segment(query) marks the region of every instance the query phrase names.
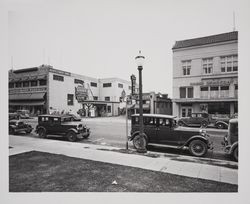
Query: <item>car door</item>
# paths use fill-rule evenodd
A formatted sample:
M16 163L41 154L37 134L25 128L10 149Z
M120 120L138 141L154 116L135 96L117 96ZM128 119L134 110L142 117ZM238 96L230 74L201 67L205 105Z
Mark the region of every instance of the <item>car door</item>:
M156 118L154 117L149 117L145 116L147 117L143 117L144 129L144 131L147 136L149 141L147 142L152 143L158 142L157 141L157 135Z
M163 144L175 146L178 145L179 141L179 139L180 135L176 134L175 133L173 126L173 120L168 118L158 118L157 123L157 135L158 143Z
M61 123L60 119L62 118L59 117L50 117L49 120L49 124L48 126L50 134L57 134L62 132L63 131L61 127L60 129L60 123Z
M197 122L197 114L196 113L192 113L190 118L189 119L189 124L192 125L196 124Z

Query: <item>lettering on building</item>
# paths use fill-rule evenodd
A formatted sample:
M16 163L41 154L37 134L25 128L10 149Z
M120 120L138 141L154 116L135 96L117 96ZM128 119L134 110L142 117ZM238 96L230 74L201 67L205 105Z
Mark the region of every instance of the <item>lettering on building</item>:
M77 85L79 86L75 87L75 93L76 99L78 102L82 102L86 100L88 97L88 89L87 89L82 85Z

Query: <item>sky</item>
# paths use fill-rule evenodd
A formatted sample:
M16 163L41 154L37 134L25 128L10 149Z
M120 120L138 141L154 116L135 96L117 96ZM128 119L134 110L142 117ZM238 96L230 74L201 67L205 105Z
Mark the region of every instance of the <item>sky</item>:
M152 91L166 93L172 96L172 48L175 41L211 35L233 31L233 12L235 12L235 26L238 31L238 22L242 7L241 1L225 0L174 0L128 0L124 1L114 0L80 0L67 1L63 0L9 0L10 9L8 15L8 62L9 68L17 69L33 67L43 64L49 64L58 69L97 78L117 77L130 81L130 75L135 74L138 82L138 72L135 61L140 49L146 60L143 69L143 92Z

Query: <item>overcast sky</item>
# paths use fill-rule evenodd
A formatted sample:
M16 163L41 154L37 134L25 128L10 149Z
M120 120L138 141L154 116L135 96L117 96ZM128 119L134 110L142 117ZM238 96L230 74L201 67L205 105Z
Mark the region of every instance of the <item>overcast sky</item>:
M244 7L238 1L228 0L177 0L173 1L163 0L128 0L124 1L112 0L83 0L79 1L53 0L9 0L12 9L9 13L9 70L12 66L11 59L12 55L14 69L33 67L43 64L49 64L58 69L98 78L117 77L128 80L131 74L135 74L138 79L138 73L134 58L140 49L146 58L143 73L143 91L151 91L167 93L172 97L172 47L175 41L233 31L233 14L235 10L235 21L237 30L239 15Z

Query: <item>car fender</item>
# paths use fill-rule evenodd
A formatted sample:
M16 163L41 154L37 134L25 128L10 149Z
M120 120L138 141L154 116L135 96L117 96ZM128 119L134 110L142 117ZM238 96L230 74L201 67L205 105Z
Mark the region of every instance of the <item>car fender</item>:
M45 132L48 132L46 130L47 129L42 126L37 126L35 132L38 133L38 130L41 129L45 130Z
M11 128L15 129L17 127L14 125L9 125L9 128Z
M178 122L183 122L185 126L189 126L187 122L185 122L187 121L183 119L179 119L177 123L178 124L180 123Z
M189 145L192 141L196 139L201 140L205 142L207 145L209 143L208 139L202 136L198 135L195 135L193 136L187 140L183 146L182 147L186 146L190 146Z
M138 136L140 132L140 131L137 131L133 132L133 133L129 139L131 142L137 134ZM148 142L148 138L146 134L144 132L143 134L143 138L144 136L147 142Z
M229 152L227 153L232 154L235 148L238 147L238 141L234 143L233 144L230 148Z
M72 131L77 134L78 134L78 131L76 129L72 128L70 128L70 130L69 128L67 132L68 134L71 130Z
M223 121L220 120L215 122L215 126L218 124L222 124L228 127L228 123L227 123Z

